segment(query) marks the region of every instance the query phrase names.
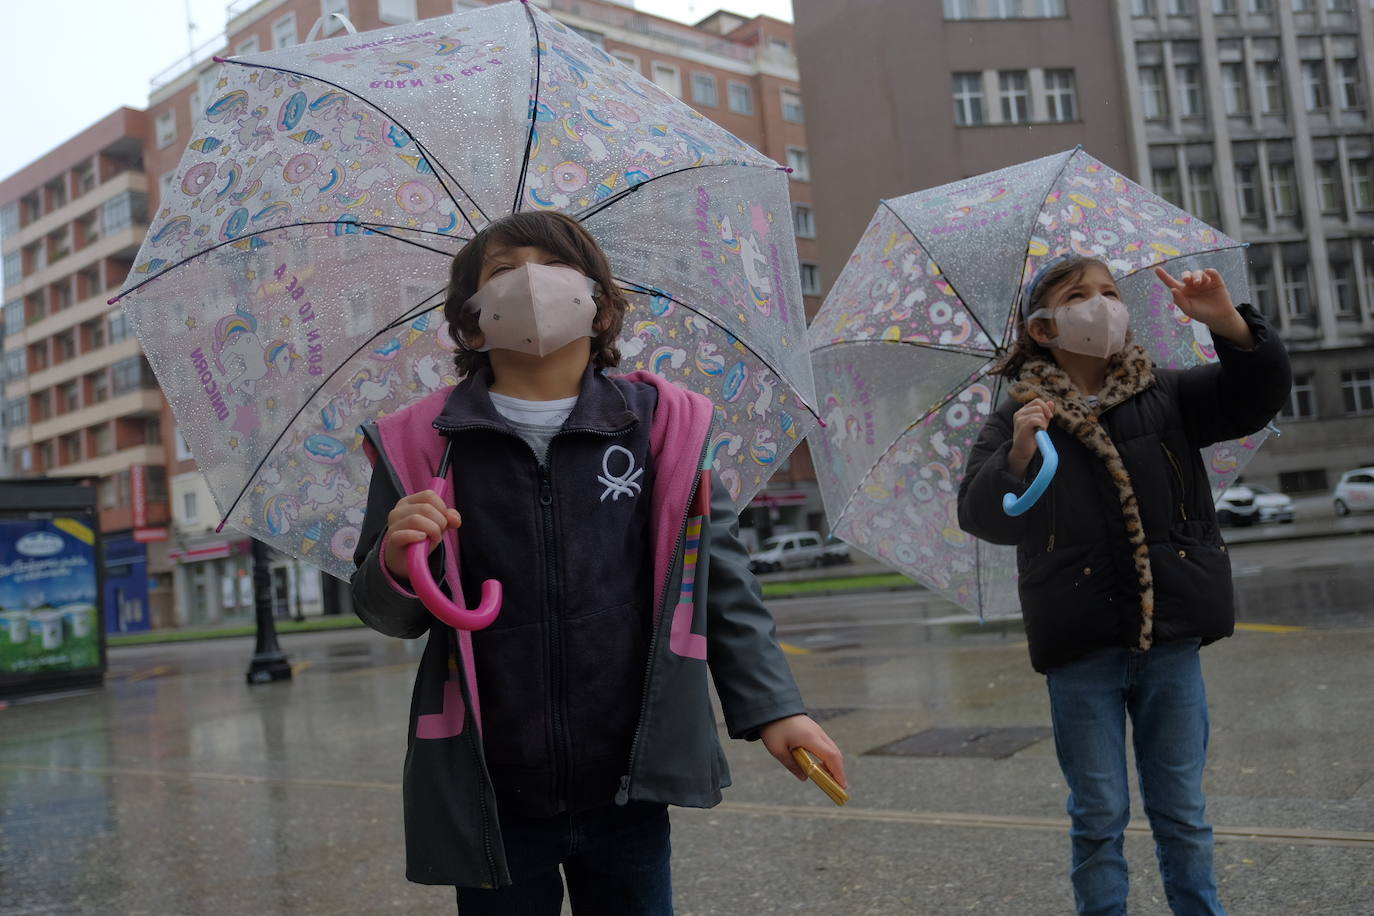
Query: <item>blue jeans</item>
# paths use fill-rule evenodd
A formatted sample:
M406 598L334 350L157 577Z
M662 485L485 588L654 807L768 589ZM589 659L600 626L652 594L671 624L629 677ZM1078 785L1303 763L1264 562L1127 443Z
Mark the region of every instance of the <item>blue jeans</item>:
M563 866L573 914L614 914L626 916L672 916L669 816L665 805L633 802L623 807L611 805L585 812L544 818L501 817L500 824L513 885L495 890L457 888L457 905L460 916L559 916L565 888L558 867Z
M1197 639L1160 644L1147 652L1127 648L1098 651L1047 673L1056 751L1070 792L1067 809L1072 821L1072 881L1079 914L1125 914L1129 881L1122 840L1130 815L1124 721L1129 714L1143 806L1151 824L1166 897L1174 914L1224 914L1215 886L1212 830L1206 820L1202 783L1209 724Z

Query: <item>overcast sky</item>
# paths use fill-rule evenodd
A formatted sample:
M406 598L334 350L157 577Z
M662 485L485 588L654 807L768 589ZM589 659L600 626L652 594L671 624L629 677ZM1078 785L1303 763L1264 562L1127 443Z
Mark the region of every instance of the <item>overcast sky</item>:
M10 127L10 140L0 145L0 179L7 177L122 105L146 108L149 80L188 52L187 17L196 24L194 44L198 45L221 32L227 0L0 0L0 29L7 37L5 54L0 55L0 84L6 88L0 101L0 118ZM686 21L696 21L722 7L745 15L764 14L791 20L791 0L636 0L637 9Z

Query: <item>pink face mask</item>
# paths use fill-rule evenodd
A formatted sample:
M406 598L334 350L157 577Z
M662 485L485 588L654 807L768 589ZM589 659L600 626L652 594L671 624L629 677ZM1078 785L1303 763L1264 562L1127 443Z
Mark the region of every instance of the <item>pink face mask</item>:
M1052 309L1040 309L1030 315L1028 319L1054 319L1059 332L1057 337L1049 341L1044 345L1073 353L1101 358L1107 358L1124 350L1129 321L1129 311L1123 303L1100 294L1084 301Z
M505 349L543 357L582 337L592 337L597 307L594 297L595 283L573 267L528 263L518 268L507 271L491 280L467 301L467 306L479 309L479 327L484 337L483 353L492 349Z

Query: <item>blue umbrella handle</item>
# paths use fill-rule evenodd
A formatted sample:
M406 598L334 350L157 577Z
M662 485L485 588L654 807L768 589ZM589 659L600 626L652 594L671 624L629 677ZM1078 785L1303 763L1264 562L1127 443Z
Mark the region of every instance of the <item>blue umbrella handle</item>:
M1043 430L1036 430L1035 439L1042 458L1042 465L1035 479L1024 493L1019 497L1013 493L1005 493L1003 500L1003 508L1007 515L1015 517L1027 512L1045 492L1056 473L1059 461L1059 456L1047 432Z

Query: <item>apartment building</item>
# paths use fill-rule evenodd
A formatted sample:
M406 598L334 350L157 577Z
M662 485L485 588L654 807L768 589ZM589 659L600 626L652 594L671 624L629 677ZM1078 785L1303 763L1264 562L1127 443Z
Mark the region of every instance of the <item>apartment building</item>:
M148 122L145 112L124 108L113 113L0 183L0 249L3 253L3 337L4 421L10 475L82 476L97 483L106 565L106 605L112 630L140 629L169 618L171 601L164 541L170 517L163 440L165 402L123 315L106 301L123 281L147 229L148 181L143 159Z
M932 0L877 0L857 6L817 0L793 0L817 194L823 276L835 276L880 199L947 182L1084 143L1090 152L1167 198L1248 243L1252 299L1283 328L1296 364L1293 398L1277 420L1284 434L1267 442L1247 471L1251 478L1293 492L1322 492L1348 467L1374 462L1374 248L1374 127L1367 93L1374 80L1374 13L1368 0ZM846 68L824 69L837 45L851 49Z

